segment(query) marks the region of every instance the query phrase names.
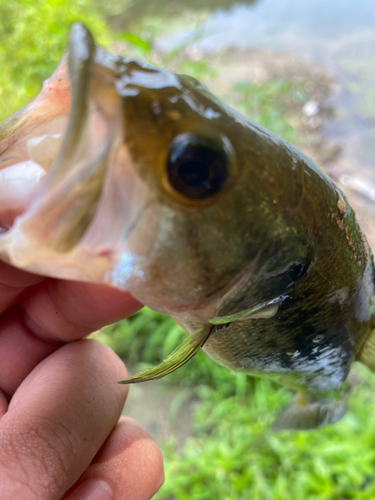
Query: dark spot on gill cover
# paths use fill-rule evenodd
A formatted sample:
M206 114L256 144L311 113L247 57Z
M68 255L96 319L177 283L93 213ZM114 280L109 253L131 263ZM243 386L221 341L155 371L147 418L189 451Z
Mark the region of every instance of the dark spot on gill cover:
M292 263L288 270L283 274L279 283L279 292L284 292L288 288L293 287L296 283L298 279L305 275L311 262L298 262Z
M310 259L308 259L304 262L291 262L287 268L283 267L278 271L264 274L264 279L260 282L265 296L272 297L280 296L286 294L290 294L298 281L306 275L310 265Z
M283 265L282 262L284 255L280 255L270 259L265 265L266 269L249 276L248 282L240 289L238 294L231 297L231 300L225 303L220 310L220 315L228 315L238 311L242 311L254 306L254 304L269 300L273 298L291 294L295 286L307 273L311 264L311 249L307 248L305 260L291 261L288 265ZM264 254L273 256L276 252L276 247L273 241L271 245L264 249ZM249 294L249 289L245 287L248 287L254 291ZM262 267L262 264L257 264L257 267Z

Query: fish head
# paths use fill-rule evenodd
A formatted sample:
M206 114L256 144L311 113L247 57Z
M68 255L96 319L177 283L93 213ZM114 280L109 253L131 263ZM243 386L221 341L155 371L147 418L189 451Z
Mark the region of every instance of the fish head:
M250 275L267 253L273 241L280 232L279 213L270 191L274 176L270 171L267 144L273 141L276 149L278 139L245 119L214 96L201 84L190 76L176 74L132 59L113 56L95 44L90 32L78 22L72 27L67 54L35 100L0 125L0 209L2 224L0 239L1 258L23 269L55 277L104 283L129 291L150 307L175 315L187 313L206 319L217 313L223 296L239 282L245 270Z

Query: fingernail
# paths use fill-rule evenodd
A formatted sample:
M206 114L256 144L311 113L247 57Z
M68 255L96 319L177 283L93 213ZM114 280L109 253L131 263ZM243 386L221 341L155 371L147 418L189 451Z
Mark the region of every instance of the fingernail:
M113 494L111 489L109 485L104 481L96 479L88 479L80 484L65 500L113 500Z

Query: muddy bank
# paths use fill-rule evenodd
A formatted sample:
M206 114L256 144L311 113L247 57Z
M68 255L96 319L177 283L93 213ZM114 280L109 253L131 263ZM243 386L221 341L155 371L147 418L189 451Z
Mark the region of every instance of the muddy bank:
M185 388L169 386L162 379L141 384L136 384L130 387L129 393L123 414L131 417L138 421L153 437L159 445L172 439L175 442L177 449L182 446L186 438L192 433L191 419L197 401L192 392ZM135 372L135 367L128 371Z

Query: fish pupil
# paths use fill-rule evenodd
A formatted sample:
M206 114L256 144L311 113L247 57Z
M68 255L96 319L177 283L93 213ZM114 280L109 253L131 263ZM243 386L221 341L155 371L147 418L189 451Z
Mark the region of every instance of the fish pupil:
M178 176L181 182L187 186L193 188L197 188L202 186L209 182L209 167L203 163L195 162L187 162L180 165L178 169Z
M187 197L193 199L205 199L217 193L225 184L229 174L229 160L224 148L220 141L215 141L211 139L190 134L184 134L177 136L172 142L167 167L167 172L169 184L177 191Z

